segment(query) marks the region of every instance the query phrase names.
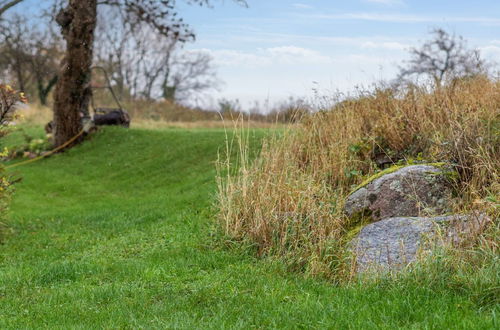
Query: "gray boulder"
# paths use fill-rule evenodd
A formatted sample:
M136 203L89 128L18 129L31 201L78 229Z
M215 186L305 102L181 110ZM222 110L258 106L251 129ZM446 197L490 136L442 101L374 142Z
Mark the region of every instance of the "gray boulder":
M457 215L434 217L397 217L385 219L365 226L350 244L351 250L354 254L358 273L362 273L368 270L376 271L385 270L397 270L407 265L416 259L419 252L430 250L433 244L447 242L453 244L457 244L481 230L489 220L487 216L475 214L476 215Z
M346 199L345 211L350 217L358 215L371 217L372 221L393 217L407 217L442 214L449 211L451 198L451 186L447 178L445 170L431 165L410 165L390 173L380 176L354 192Z

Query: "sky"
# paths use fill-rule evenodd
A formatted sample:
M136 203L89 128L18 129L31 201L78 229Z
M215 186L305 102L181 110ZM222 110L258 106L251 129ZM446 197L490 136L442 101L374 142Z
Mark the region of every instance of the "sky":
M290 97L313 96L315 90L321 93L349 92L360 86L366 87L381 79L392 79L397 72L398 65L408 57L408 49L418 44L427 38L432 28L441 27L465 37L469 45L481 49L484 56L493 59L500 59L500 0L264 0L248 0L249 8L245 8L227 0L222 3L215 2L212 9L184 6L180 6L181 14L197 33L197 41L187 47L191 49L202 49L211 53L218 68L219 76L225 83L219 95L231 99L238 99L245 105L255 100L276 102Z
M484 57L495 60L500 58L500 0L248 0L248 9L230 0L214 0L211 8L188 5L182 1L178 1L179 14L193 28L197 35L196 42L184 46L190 50L204 50L213 56L219 77L223 83L219 92L213 93L212 98L238 99L244 107L248 107L255 101L272 104L291 97L312 97L316 94L325 94L339 92L348 93L358 87L366 87L382 79L391 79L396 75L398 65L408 58L408 49L418 44L427 38L432 28L441 27L451 32L464 36L468 41L469 46L480 49ZM47 1L28 0L25 6L39 3Z

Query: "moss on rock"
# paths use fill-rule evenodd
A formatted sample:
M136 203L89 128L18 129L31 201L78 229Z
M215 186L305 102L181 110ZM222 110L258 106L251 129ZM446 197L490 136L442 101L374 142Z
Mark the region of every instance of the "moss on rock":
M403 165L394 165L367 178L352 191L352 193L364 187L375 180L385 175L390 174L399 170L406 167L415 165L417 164L405 164ZM419 164L417 165L421 165L432 166L438 168L443 168L449 165L448 163L444 162L436 162L434 163L425 163ZM448 171L445 172L443 172L447 177L452 174L447 174ZM454 171L449 171L450 172L457 173Z

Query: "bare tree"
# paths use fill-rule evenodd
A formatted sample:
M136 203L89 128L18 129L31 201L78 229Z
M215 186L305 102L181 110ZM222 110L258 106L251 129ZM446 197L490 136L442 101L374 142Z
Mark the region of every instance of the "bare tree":
M200 51L189 51L185 52L175 53L167 59L163 72L163 77L161 85L162 94L163 98L173 101L185 101L189 99L194 99L209 90L218 88L219 83L212 63L213 59L210 54Z
M423 76L432 80L435 86L439 87L444 82L460 77L482 74L486 72L486 63L481 59L479 51L475 49L468 49L466 42L463 37L448 33L444 30L438 28L431 31L432 38L425 42L418 48L411 48L410 53L411 57L404 67L400 67L400 72L398 77L398 81L402 81L409 80Z
M126 76L130 84L132 93L135 98L153 99L157 97L156 89L157 81L168 66L173 53L179 43L176 39L167 38L162 35L153 33L147 25L142 24L135 27L131 34L132 36L128 46L136 49L136 52L128 51L129 57L125 67L123 68L126 72Z
M59 64L62 57L62 49L58 40L48 34L44 34L39 38L33 39L33 47L31 47L32 52L30 55L30 63L33 76L33 81L36 87L39 100L41 105L47 105L49 94L55 86L59 77Z
M27 17L16 14L0 23L0 47L3 55L0 59L0 69L6 71L12 75L11 80L17 81L17 88L22 91L31 94L38 94L39 101L42 105L46 105L48 96L57 81L59 67L62 51L60 40L50 29L40 29L31 25Z
M26 92L27 82L30 78L31 73L29 69L30 61L29 55L28 55L30 46L29 44L30 38L26 38L29 32L27 26L22 21L21 17L16 15L12 20L2 22L0 26L0 48L2 52L2 55L0 59L0 67L5 71L11 73L11 79L17 82L16 86L21 92Z
M132 98L158 99L163 98L173 101L183 101L196 99L208 90L215 88L219 85L212 62L212 58L208 53L201 51L187 51L183 49L182 43L175 39L168 38L163 35L154 33L149 25L142 23L131 23L121 24L116 20L122 20L116 10L101 11L100 16L106 15L106 19L100 19L96 31L96 42L100 47L95 50L95 63L105 68L110 74L114 87L123 97L123 91L127 91Z
M120 98L130 95L129 77L128 70L124 69L130 66L130 59L137 50L129 46L132 39L131 30L121 16L121 13L113 8L107 8L99 11L98 24L96 30L95 43L100 46L94 50L94 63L104 68L108 74L114 89Z
M0 17L8 10L18 4L22 2L24 0L0 0Z
M144 22L157 33L182 43L194 39L194 32L177 15L175 8L175 0L59 0L58 5L60 9L56 19L61 28L66 44L66 55L56 87L54 110L54 141L56 146L60 146L79 133L82 127L79 113L84 112L89 103L91 93L89 84L90 80L90 73L93 54L94 33L97 23L97 5L105 5L114 7L119 10L126 21L133 22ZM210 0L186 0L190 4L208 5ZM235 0L243 4L244 0Z

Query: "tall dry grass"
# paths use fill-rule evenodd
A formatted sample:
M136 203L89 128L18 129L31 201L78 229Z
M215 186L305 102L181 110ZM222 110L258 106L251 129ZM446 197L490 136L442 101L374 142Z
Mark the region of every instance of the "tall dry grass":
M331 109L304 118L300 124L282 134L267 139L258 158L252 161L248 157L244 138L239 142L238 175L232 175L231 159L220 163L219 192L220 223L224 233L232 239L251 243L257 250L259 255L271 255L280 257L294 267L308 273L341 276L352 273L343 261L343 247L355 225L342 212L344 201L351 190L365 179L381 170L376 161L382 156L394 162L447 162L455 165L459 174L458 187L462 212L474 209L490 212L494 217L498 216L498 202L500 194L500 82L480 77L475 79L456 81L452 85L430 92L424 88L412 87L397 93L390 89L381 89L341 102Z
M31 104L24 106L17 111L20 115L20 119L19 121L25 124L32 125L36 125L43 126L52 120L53 114L51 109L47 107L34 104Z

